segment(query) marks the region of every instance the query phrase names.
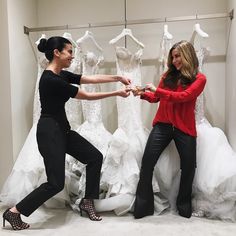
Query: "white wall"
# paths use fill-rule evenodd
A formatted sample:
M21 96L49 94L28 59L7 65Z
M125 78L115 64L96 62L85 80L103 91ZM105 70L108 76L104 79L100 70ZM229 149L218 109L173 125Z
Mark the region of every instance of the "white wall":
M27 35L23 33L23 25L33 26L37 25L37 21L36 0L8 0L8 26L9 40L10 70L11 92L12 125L13 149L13 156L15 160L25 140L30 128L32 125L32 114L33 96L35 83L37 72L36 62L31 43Z
M168 22L169 30L174 36L174 42L184 39L189 40L195 23L200 23L202 28L211 36L201 43L205 46L209 46L211 50L211 54L204 66L204 71L208 78L208 82L205 90L206 102L206 112L209 119L212 124L221 128L224 130L225 126L225 77L226 31L227 19L217 19L215 20L208 20L181 22ZM71 24L76 25L101 22L119 21L124 19L124 0L105 0L97 1L89 0L85 1L81 0L70 0L66 1L58 0L40 0L38 3L38 22L39 26L47 26ZM206 14L227 12L227 2L219 0L181 0L177 1L167 0L127 0L127 20L156 18L163 17L185 16L199 14ZM159 44L161 39L164 23L137 25L128 26L136 37L146 45L143 57L142 73L143 83L150 82L157 83L159 78L158 67ZM99 73L115 73L115 60L114 49L108 44L109 40L119 34L124 26L119 27L109 27L89 29L94 33L97 40L103 49L106 62ZM115 130L117 123L115 99L109 99L103 102L104 121L106 126L111 132ZM146 127L151 128L151 122L156 110L156 106L143 102L143 118ZM82 36L86 29L79 30L70 30L75 40ZM58 34L62 35L64 31L52 32L47 33L49 36ZM106 89L106 87L101 88Z
M7 0L2 0L0 3L0 27L1 31L0 44L0 69L1 73L0 84L0 106L1 110L0 119L0 175L0 189L11 168L13 163L12 140L12 127L11 102L10 79L9 56L8 28L7 11Z
M236 110L235 106L236 102L236 82L235 78L236 72L235 60L236 56L236 49L235 45L236 37L236 27L235 18L234 18L228 28L228 32L227 36L228 40L228 45L226 61L226 96L226 107L225 111L226 115L226 132L230 143L234 149L235 151L236 149ZM229 2L228 9L235 9L236 11L236 1L234 0L230 0Z

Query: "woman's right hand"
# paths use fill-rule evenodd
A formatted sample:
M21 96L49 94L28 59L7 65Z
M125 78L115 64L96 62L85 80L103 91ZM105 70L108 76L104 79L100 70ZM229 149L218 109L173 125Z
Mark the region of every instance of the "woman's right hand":
M128 87L125 88L117 91L117 95L125 98L129 96L130 94L131 89Z
M144 93L143 89L139 88L139 86L134 86L136 87L132 88L132 92L134 96L140 96Z

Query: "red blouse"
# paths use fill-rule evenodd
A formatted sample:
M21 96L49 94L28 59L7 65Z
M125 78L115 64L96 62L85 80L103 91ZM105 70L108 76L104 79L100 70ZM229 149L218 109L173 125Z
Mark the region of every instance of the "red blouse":
M191 84L184 88L179 84L176 89L171 89L163 86L163 78L157 87L155 93L151 92L144 92L140 99L145 99L151 103L160 102L157 112L153 121L153 126L159 122L168 123L179 129L185 133L192 136L197 136L195 121L195 106L196 100L203 90L206 83L206 78L204 74L198 73L195 81Z

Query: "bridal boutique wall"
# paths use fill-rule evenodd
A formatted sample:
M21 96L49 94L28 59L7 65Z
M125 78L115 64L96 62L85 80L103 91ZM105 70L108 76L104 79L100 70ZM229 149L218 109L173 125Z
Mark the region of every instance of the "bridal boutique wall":
M12 122L13 142L13 157L16 158L22 146L22 142L26 137L32 125L32 112L33 96L35 83L36 69L36 62L31 45L27 36L23 34L23 25L27 24L37 25L36 18L37 13L36 8L36 0L26 0L20 1L12 0L8 0L8 17L9 45L10 67L11 95Z
M200 43L204 46L210 46L211 54L204 66L204 71L208 78L207 86L205 91L206 103L206 111L208 118L212 124L225 130L225 70L226 36L227 19L215 19L213 20L192 21L178 22L168 22L169 30L174 36L173 43L183 39L190 39L193 29L194 23L200 23L202 28L211 36ZM40 0L38 3L38 22L40 26L47 26L73 24L71 25L104 22L108 22L124 20L124 0L105 0L97 1L89 0L85 1L81 0L70 0L66 1L56 0ZM190 0L181 0L177 1L165 0L127 0L127 20L144 19L149 19L161 17L186 16L190 15L218 13L227 11L227 1L215 0L202 0L198 1ZM152 82L156 83L159 79L158 64L158 60L160 43L163 32L163 23L156 24L134 25L126 27L131 29L136 38L143 42L145 46L143 58L142 71L143 85L147 82ZM94 28L90 29L94 34L97 41L104 50L104 54L106 62L100 72L111 73L115 73L115 55L114 48L108 42L122 31L123 26L114 27ZM115 99L110 99L103 102L104 108L104 121L106 126L111 132L115 130L117 121L115 103ZM150 128L152 119L156 110L156 106L143 102L143 118L146 127ZM80 30L71 30L70 32L75 40L82 36L86 29ZM64 31L46 33L50 35L60 34L62 35Z
M35 78L37 74L37 68L35 59L29 38L23 33L23 25L37 25L36 1L32 0L23 0L19 1L15 0L1 0L1 18L0 22L1 26L1 44L0 42L1 51L0 55L1 59L0 63L1 67L0 92L0 104L1 109L0 136L0 188L9 174L13 164L25 140L32 125L32 111L33 97L35 82Z
M226 117L226 132L230 142L234 149L235 151L236 149L236 122L235 124L236 118L236 111L235 107L236 101L236 82L235 78L236 72L235 62L236 54L236 49L235 45L236 37L236 26L235 19L229 24L228 31L228 46L227 50L226 67L226 95L227 93L226 100L226 107L225 111ZM229 2L228 9L236 9L236 1L234 0L230 0Z
M13 163L12 142L12 127L11 123L12 119L11 110L11 102L10 81L9 52L8 29L7 24L8 26L7 11L7 0L2 0L0 3L0 27L1 31L0 44L0 68L1 73L0 84L0 106L1 110L0 121L0 169L0 186L1 186L6 177L9 173Z

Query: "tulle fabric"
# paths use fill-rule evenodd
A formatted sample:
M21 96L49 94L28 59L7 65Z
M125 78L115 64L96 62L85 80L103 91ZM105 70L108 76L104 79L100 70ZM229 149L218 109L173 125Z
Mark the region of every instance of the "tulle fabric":
M236 154L230 145L224 133L221 129L212 126L208 121L204 113L204 92L197 99L195 111L197 134L197 166L193 184L193 200L192 198L193 215L201 217L216 218L224 220L236 221ZM162 154L155 168L154 173L157 177L160 188L160 193L167 201L161 210L159 208L155 208L157 213L161 213L165 209L169 208L174 211L176 211L176 207L175 207L181 173L179 167L179 156L173 143L171 143ZM206 48L201 48L197 53L199 61L199 69L202 70L204 59L209 53Z

